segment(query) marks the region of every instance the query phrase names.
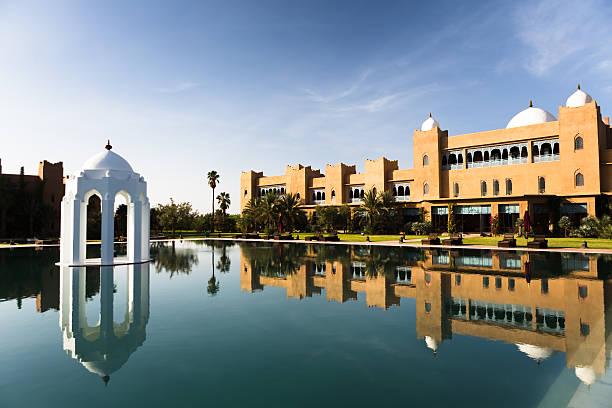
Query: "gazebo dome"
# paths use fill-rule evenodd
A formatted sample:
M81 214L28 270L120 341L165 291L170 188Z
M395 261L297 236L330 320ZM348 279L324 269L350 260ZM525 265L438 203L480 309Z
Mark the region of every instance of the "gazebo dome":
M526 109L516 114L507 124L506 128L511 128L532 125L539 124L543 123L557 120L552 114L543 109L539 108L533 106L532 102L530 100L530 106Z
M548 358L553 354L553 350L549 348L545 347L541 347L533 345L527 344L516 344L519 350L530 358L539 362Z
M133 170L129 163L122 157L111 150L112 146L108 143L105 150L89 158L83 165L81 171L92 170L96 171L105 170L121 171L133 173Z
M428 131L437 127L440 127L439 123L432 117L431 113L430 113L428 118L422 123L421 127L421 131Z
M566 103L566 107L579 107L585 105L593 100L589 94L585 92L580 89L580 84L578 84L577 90L571 95L567 98Z
M597 382L602 376L596 372L589 366L584 367L576 367L575 372L576 376L586 385L589 386Z

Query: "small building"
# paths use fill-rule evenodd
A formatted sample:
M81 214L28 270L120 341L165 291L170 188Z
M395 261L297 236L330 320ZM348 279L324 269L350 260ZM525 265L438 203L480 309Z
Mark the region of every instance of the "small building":
M61 201L64 195L63 172L63 162L51 163L45 160L39 163L38 175L12 174L2 173L2 165L0 160L0 207L0 238L30 238L35 236L41 238L58 238L60 231Z
M579 87L559 109L558 120L550 113L532 104L514 116L504 129L450 136L430 114L413 136L413 169L400 169L397 161L383 157L377 160L366 159L363 173L357 173L355 165L326 165L324 174L305 165L287 166L284 175L264 176L262 172L249 171L241 173L241 210L253 197L260 197L270 191L296 194L306 211L311 212L318 205L340 205L359 206L367 190L391 192L407 221L415 218L423 208L437 231L445 231L447 224L449 204L454 204L455 221L459 232L489 232L491 216L498 215L503 229L513 230L515 221L528 210L533 222L547 225L549 210L547 203L553 197L562 197L561 213L577 220L588 215L595 215L612 193L612 134L608 118L602 118L600 108L590 96Z

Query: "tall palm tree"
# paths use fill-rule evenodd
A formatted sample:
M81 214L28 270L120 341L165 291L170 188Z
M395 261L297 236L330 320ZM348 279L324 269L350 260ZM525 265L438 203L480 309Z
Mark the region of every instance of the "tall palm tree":
M294 193L288 193L279 199L279 210L283 221L287 231L292 232L295 224L299 218L302 211L300 201Z
M230 197L229 193L223 192L222 192L216 197L224 216L226 215L226 211L229 207L231 203Z
M259 211L258 210L259 219L261 223L264 227L268 233L275 229L278 215L280 210L278 194L272 192L268 192L258 203Z
M215 214L214 210L215 196L214 191L219 181L219 176L217 172L213 170L213 171L208 172L207 177L208 181L208 185L212 188L212 218L213 232L214 230L214 214Z
M366 214L368 220L368 224L372 227L374 217L378 215L382 208L382 203L380 198L376 191L370 188L364 195L363 202L361 206L362 211Z

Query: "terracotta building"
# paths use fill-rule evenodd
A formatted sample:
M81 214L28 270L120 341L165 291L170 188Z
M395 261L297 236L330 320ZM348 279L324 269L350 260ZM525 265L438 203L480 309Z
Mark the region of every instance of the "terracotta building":
M4 197L0 197L0 238L51 237L59 237L60 221L60 204L64 194L63 171L63 162L51 163L45 160L39 163L38 175L12 174L3 174L0 160L0 194ZM38 218L35 213L44 214Z
M537 216L548 212L546 204L551 197L562 197L561 213L577 220L587 215L597 215L612 193L612 134L608 118L602 118L599 105L579 87L559 109L558 118L540 108L530 106L513 117L504 129L450 136L431 115L413 135L413 169L400 169L397 160L389 160L384 157L377 160L365 160L364 173L357 173L355 165L326 165L325 174L306 165L287 166L284 175L265 177L262 172L247 171L241 173L241 210L252 197L259 197L272 189L281 194L288 192L298 195L306 210L311 211L318 205L360 205L365 191L372 189L391 192L407 217L417 216L422 207L438 231L445 230L449 203L455 204L455 220L460 231L490 231L490 217L499 213L500 221L506 229L511 229L516 218L522 217L527 209L535 223L545 218Z

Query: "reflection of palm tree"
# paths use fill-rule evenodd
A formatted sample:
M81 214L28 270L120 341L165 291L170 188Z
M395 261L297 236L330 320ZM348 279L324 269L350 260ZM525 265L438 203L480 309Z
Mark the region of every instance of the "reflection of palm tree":
M207 293L212 296L216 295L218 292L220 288L220 286L216 279L215 274L214 249L214 245L213 245L211 253L212 265L212 277L208 280Z
M299 268L306 253L306 247L303 245L291 245L275 244L272 249L264 244L250 244L241 246L242 252L245 257L252 262L254 270L264 276L275 277L283 277L294 274Z
M222 246L222 254L218 262L217 263L217 270L218 270L223 273L228 273L230 270L231 263L231 259L227 256L226 251L227 244L226 246L225 242Z

